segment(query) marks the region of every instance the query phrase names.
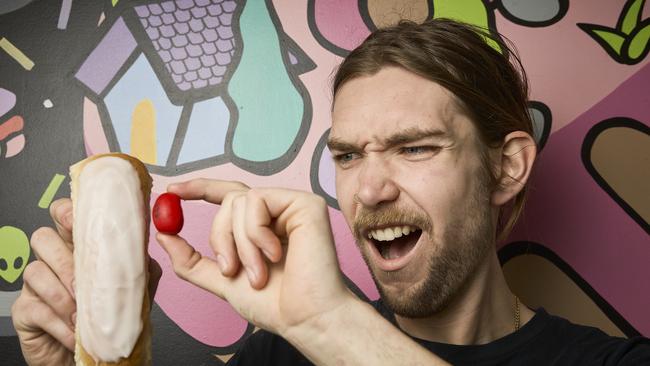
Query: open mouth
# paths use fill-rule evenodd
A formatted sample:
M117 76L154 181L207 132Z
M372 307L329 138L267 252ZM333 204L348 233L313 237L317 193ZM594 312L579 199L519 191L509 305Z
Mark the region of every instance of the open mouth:
M400 225L368 230L366 234L367 238L373 243L382 257L387 260L396 259L403 257L409 253L414 248L422 233L421 229L417 227L409 225Z

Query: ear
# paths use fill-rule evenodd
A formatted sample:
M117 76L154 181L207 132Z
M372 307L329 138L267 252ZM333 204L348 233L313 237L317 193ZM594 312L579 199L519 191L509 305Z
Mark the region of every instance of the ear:
M516 196L524 187L528 179L532 169L537 152L536 144L534 140L528 133L521 131L514 131L507 135L504 139L497 171L499 172L498 183L494 191L492 192L491 203L496 206L502 206Z

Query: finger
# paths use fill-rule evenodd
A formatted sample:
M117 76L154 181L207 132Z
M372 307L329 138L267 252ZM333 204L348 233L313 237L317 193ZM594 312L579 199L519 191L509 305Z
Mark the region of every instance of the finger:
M68 247L72 248L72 238L73 216L73 210L72 201L68 198L62 198L53 202L50 206L49 211L58 232Z
M222 284L225 278L221 274L219 269L214 261L209 258L203 256L198 252L182 238L178 236L174 236L158 233L156 236L158 242L168 255L171 261L174 271L178 277L223 298Z
M149 278L148 289L151 302L153 305L153 300L155 296L160 279L162 275L162 269L160 265L157 261L150 257L149 258L149 265L148 265L150 277Z
M41 337L43 332L48 334L66 347L69 351L74 351L75 345L74 333L63 320L58 317L50 307L39 299L32 291L29 286L25 285L20 296L16 301L12 309L12 320L15 328L21 336L21 342L29 342L32 337Z
M266 264L263 259L259 248L254 245L246 235L245 220L246 196L239 196L233 202L233 231L238 255L241 262L246 271L251 286L256 289L260 289L265 286L268 278L268 269Z
M232 230L232 203L235 197L239 194L234 192L226 196L218 212L213 221L210 236L210 244L216 256L217 263L223 275L231 277L237 274L240 266L240 261L237 252Z
M282 247L279 239L270 228L272 220L268 209L264 201L254 188L247 192L245 220L244 221L246 234L250 241L262 250L262 251L268 259L275 263L281 260L282 256Z
M76 303L61 282L48 266L44 262L36 260L30 263L25 269L23 276L25 282L41 300L51 308L57 316L65 322L71 330L75 329L73 317L76 312Z
M177 195L186 200L204 200L216 204L220 204L228 193L234 191L244 191L248 190L248 186L240 182L215 180L200 178L185 182L172 184L168 186L168 191Z
M72 251L64 242L62 238L51 228L47 227L41 227L34 232L31 237L30 244L37 257L50 267L53 272L57 276L74 299L73 280L74 282L74 268Z

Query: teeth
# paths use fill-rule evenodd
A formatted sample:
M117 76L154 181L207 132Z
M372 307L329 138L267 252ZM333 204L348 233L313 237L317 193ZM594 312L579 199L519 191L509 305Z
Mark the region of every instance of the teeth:
M404 226L388 227L390 228L372 230L368 232L368 239L374 239L380 241L391 241L395 239L409 234L418 230L418 228L411 226L406 225Z
M402 229L404 235L409 235L411 231L411 228L408 226L404 226Z

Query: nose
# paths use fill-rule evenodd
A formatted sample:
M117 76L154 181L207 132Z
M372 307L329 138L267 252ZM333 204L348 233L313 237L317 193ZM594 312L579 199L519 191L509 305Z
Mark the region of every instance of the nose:
M359 173L359 184L358 191L356 195L356 200L361 204L367 207L374 207L383 203L395 201L398 197L400 192L398 186L395 182L387 162L383 161L370 161L370 157L365 163Z

